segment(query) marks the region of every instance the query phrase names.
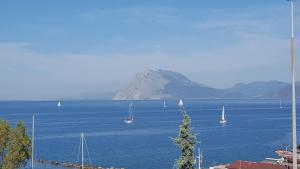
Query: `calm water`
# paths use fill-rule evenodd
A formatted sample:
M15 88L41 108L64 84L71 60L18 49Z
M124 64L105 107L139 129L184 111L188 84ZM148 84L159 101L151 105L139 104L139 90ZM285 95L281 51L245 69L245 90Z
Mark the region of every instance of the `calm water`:
M53 101L37 102L0 102L0 118L8 120L11 124L15 124L17 120L22 120L29 128L30 133L32 113L36 115L36 158L49 160L70 161L74 162L79 161L78 151L80 140L80 132L85 132L89 152L93 164L108 167L112 166L130 169L169 169L173 167L174 160L179 156L179 151L173 144L171 139L177 136L178 129L182 118L177 106L177 101L166 100L167 108L163 109L163 101L133 101L133 112L135 120L132 125L124 125L123 120L127 115L129 102L125 101L62 101L62 107L57 107L57 103ZM282 148L282 143L291 143L291 111L289 102L283 102L284 109L279 109L279 100L184 100L186 109L192 120L193 131L198 134L198 138L201 142L200 146L204 155L204 166L206 167L217 164L229 163L238 159L256 161L261 161L268 157L277 157L273 152L275 148ZM228 122L223 128L219 123L222 105L224 105ZM86 156L86 164L90 160Z

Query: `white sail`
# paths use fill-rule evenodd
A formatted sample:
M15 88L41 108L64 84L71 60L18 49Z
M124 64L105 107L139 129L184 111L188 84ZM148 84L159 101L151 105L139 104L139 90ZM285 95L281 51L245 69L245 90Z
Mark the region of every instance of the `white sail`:
M183 107L183 102L180 98L178 105L179 107Z
M132 107L132 103L130 103L129 106L129 113L128 111L129 115L124 121L124 123L129 124L131 124L133 122L133 118Z
M166 108L166 104L165 99L163 103L164 108Z
M60 107L61 107L61 103L62 102L58 101L57 106Z
M220 123L226 123L225 114L225 110L224 106L223 106L221 118Z

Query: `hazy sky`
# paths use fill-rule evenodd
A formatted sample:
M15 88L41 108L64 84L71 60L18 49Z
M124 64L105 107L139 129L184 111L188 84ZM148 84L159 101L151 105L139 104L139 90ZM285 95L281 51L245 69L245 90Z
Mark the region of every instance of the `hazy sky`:
M275 80L290 81L290 51L289 47L290 25L290 14L289 3L284 0L186 0L85 0L28 0L24 1L5 0L0 3L0 100L23 99L45 99L78 98L87 95L116 90L125 86L135 73L148 69L166 69L176 71L184 74L195 81L218 88L227 88L238 82L248 82L260 80ZM296 9L296 19L299 24L299 13ZM297 43L297 57L299 57L299 43ZM300 80L300 72L297 70L297 80ZM300 4L296 1L296 8L300 8ZM296 28L296 37L300 29ZM297 64L300 69L299 58Z

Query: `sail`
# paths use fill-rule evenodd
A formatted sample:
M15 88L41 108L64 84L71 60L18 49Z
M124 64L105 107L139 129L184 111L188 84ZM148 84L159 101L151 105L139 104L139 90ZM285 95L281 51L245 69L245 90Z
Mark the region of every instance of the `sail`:
M178 105L179 107L183 107L183 102L180 98Z
M222 114L221 120L224 121L225 121L225 110L223 105Z
M225 109L223 105L222 111L220 123L222 124L226 123L225 114Z
M129 124L133 122L133 118L132 107L132 103L129 104L128 117L123 121L127 124Z

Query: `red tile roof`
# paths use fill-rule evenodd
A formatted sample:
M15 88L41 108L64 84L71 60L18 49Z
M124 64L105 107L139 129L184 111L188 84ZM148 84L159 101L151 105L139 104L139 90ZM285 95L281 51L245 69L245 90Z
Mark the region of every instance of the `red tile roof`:
M236 163L231 164L226 168L231 169L286 169L284 165L276 164L266 163L258 162L260 163L255 162L239 161L234 162Z

